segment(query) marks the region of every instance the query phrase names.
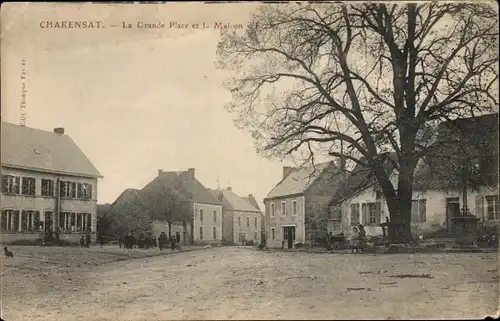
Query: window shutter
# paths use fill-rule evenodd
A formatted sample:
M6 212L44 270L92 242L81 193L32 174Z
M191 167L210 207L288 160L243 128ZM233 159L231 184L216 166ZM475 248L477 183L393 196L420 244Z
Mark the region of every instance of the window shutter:
M476 196L475 199L476 217L484 221L484 212L483 201L483 197L480 196Z
M375 205L376 221L376 225L380 225L381 223L381 204L380 202L376 202Z
M368 204L364 203L362 205L362 219L361 221L363 225L367 225L368 223L367 218L368 220L367 209L367 205Z
M34 229L37 229L37 231L40 227L40 211L35 211L34 216Z
M21 228L23 231L27 229L27 212L24 210L22 210L21 213Z
M4 193L8 192L8 176L2 175L2 192Z
M15 194L19 194L20 192L20 177L15 177L15 185L14 192Z

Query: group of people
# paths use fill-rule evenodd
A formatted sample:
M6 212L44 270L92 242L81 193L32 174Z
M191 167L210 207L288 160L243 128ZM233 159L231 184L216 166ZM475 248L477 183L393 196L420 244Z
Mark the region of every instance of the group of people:
M361 253L363 252L365 247L366 247L366 232L363 225L359 224L358 226L353 226L352 232L351 235L349 242L349 247L353 254L354 253Z
M119 248L133 249L135 247L148 250L147 249L159 247L161 251L162 250L167 247L169 242L172 250L179 247L177 240L173 237L169 239L167 235L163 231L160 235L157 240L156 235L150 234L146 236L144 234L140 234L138 238L137 238L130 232L119 236L118 238Z

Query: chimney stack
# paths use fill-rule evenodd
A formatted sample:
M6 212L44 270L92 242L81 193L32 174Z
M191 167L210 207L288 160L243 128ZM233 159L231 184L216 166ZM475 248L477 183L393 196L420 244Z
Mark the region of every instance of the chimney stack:
M163 171L162 169L158 169L158 176L162 176L160 175L164 172Z
M253 194L248 194L248 196L251 200L253 198Z
M194 178L195 178L195 169L193 168L189 168L188 171L189 172L191 177Z
M54 128L54 133L60 134L63 135L65 131L64 128L60 127L56 128Z
M227 188L228 191L231 191L232 189L229 185Z
M292 172L294 168L289 166L284 166L283 169L283 179L287 176Z

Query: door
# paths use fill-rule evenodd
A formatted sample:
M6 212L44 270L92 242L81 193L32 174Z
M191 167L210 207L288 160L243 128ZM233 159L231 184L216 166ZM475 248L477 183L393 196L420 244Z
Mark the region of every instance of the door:
M180 243L181 235L180 237L180 232L176 232L176 242L179 243Z
M284 237L287 242L287 248L293 248L293 244L295 240L295 227L283 227L283 233Z
M246 234L244 233L239 233L239 240L241 245L245 245L246 243Z
M447 198L446 201L446 220L447 232L449 233L453 233L454 231L453 221L452 219L460 215L460 207L459 198Z

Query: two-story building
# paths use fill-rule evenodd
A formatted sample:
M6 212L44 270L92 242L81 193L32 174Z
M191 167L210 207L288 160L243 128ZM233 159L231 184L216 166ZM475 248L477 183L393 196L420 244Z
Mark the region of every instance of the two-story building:
M239 197L230 186L226 189L219 189L211 191L215 197L217 197L222 204L223 208L223 223L222 230L223 244L232 245L245 245L247 241L252 241L256 245L260 244L261 240L261 222L262 218L261 211L251 202L255 201L252 194L247 197L249 198Z
M283 167L283 178L268 194L264 200L266 217L266 246L272 248L291 248L297 243L313 245L317 238L326 236L329 213L329 203L336 191L342 178L342 170L333 162L326 162L314 166L299 168Z
M1 122L1 173L2 177L0 229L2 230L0 241L6 244L16 240L35 240L43 237L44 231L51 232L59 231L60 239L77 243L82 235L90 228L91 236L95 242L97 202L97 190L98 178L103 178L100 173L70 137L64 133L64 128L57 128L52 132Z
M158 176L145 186L140 192L143 198L147 200L149 194L162 189L166 186L177 191L189 205L191 211L189 220L183 223L179 222L175 222L172 227L172 235L176 237L179 242L184 243L213 244L222 244L222 205L220 201L195 178L195 168L191 168L186 171L177 172L173 171L168 172L161 170L158 171ZM157 234L164 232L168 234L168 226L167 222L153 221L153 232Z

